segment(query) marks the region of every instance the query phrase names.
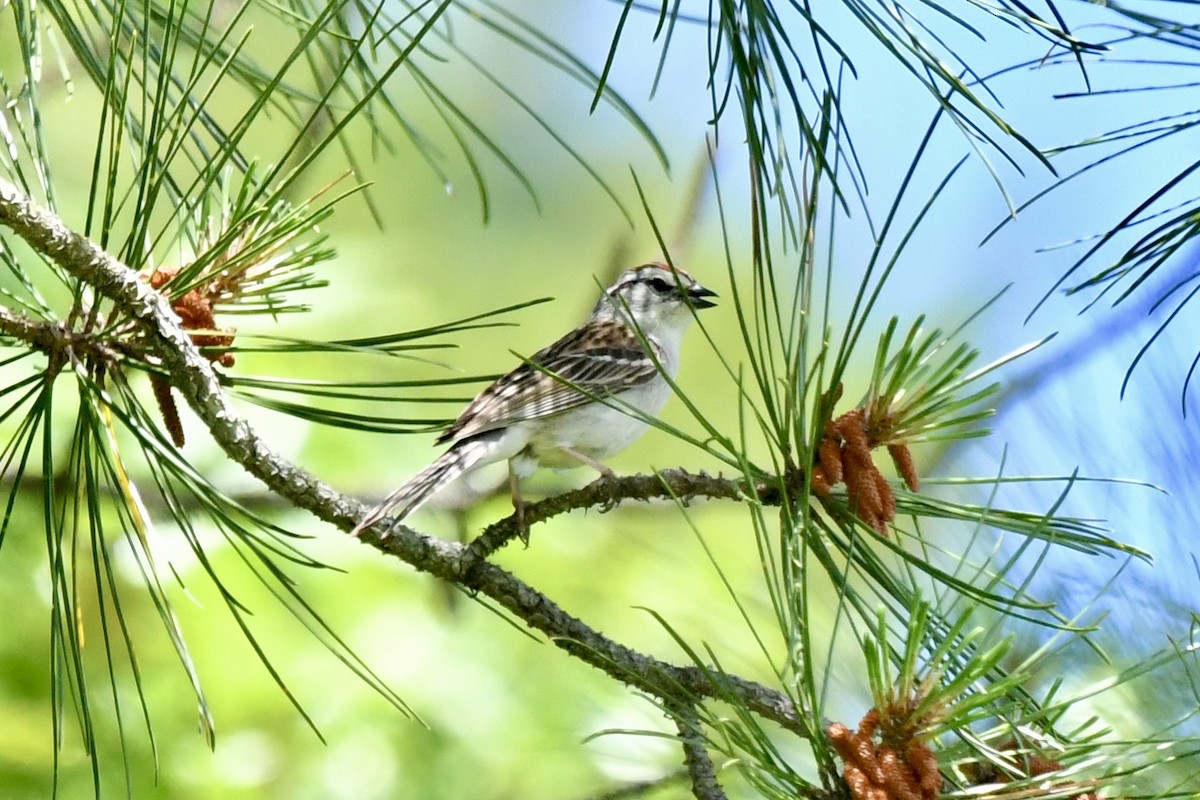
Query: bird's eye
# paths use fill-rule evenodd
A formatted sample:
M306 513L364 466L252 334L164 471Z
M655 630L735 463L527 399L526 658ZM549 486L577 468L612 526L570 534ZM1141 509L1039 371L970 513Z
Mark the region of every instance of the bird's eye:
M660 294L665 294L671 292L675 289L674 285L663 278L659 277L655 277L647 281L648 285Z

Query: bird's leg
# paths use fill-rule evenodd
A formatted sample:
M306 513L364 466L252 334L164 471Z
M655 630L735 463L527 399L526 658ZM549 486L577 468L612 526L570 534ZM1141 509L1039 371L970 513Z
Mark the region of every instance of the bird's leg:
M508 472L510 489L518 535L527 548L529 544L529 530L525 520L525 506L520 491L519 480L512 461L508 461Z
M614 472L604 464L584 453L568 447L558 447L561 452L575 459L584 465L589 466L596 470L605 478L615 478L616 476Z

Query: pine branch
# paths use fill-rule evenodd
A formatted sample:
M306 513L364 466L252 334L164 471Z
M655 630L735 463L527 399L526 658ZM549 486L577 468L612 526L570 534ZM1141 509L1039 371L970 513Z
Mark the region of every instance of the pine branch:
M774 485L762 482L752 487L744 480L671 469L649 475L605 476L581 488L561 493L524 507L524 524L529 526L573 510L599 506L609 508L625 500L673 499L685 504L694 499L712 499L743 500L752 495L764 505L778 505L781 496ZM463 559L466 569L470 570L475 562L485 560L498 550L523 535L523 529L513 514L490 525L468 545Z
M707 751L699 717L693 705L675 707L671 710L682 744L684 755L684 764L691 779L693 795L699 800L727 800L727 796L716 779L716 769Z
M16 186L0 177L0 222L69 274L108 299L141 327L160 357L171 382L197 414L225 453L279 496L346 532L368 511L360 502L346 497L270 449L241 416L223 392L212 363L198 349L167 301L134 271L25 196ZM674 704L692 705L698 697L727 699L734 696L757 714L804 738L809 732L791 698L765 686L714 670L677 666L642 654L604 636L569 614L542 593L501 568L468 555L468 548L397 524L389 530L371 529L360 538L365 542L425 572L491 598L567 652L630 686ZM21 318L10 312L0 315L3 332L45 349L63 346L47 338L46 328L21 323Z
M655 793L662 788L671 784L685 780L688 776L686 770L680 770L656 779L627 784L611 790L604 791L600 794L588 795L585 800L631 800Z

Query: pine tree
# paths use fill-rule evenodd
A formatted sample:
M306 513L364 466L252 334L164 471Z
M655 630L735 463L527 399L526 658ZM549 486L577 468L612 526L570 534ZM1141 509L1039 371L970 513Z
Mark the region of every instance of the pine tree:
M1195 112L1160 109L1056 151L1006 119L1019 97L996 86L1017 69L1076 68L1088 94L1091 70L1127 58L1165 66L1192 47L1197 26L1111 3L1106 8L805 3L620 4L570 12L614 15L611 44L599 65L548 30L538 12L488 1L419 3L116 3L90 6L12 1L0 7L0 335L5 346L2 411L4 526L0 528L0 585L14 618L30 609L49 622L38 639L15 620L2 657L45 666L33 696L45 747L14 756L0 783L99 795L189 795L155 774L203 769L155 721L177 717L180 675L192 691L202 742L214 746L221 705L210 702L207 673L241 674L257 661L316 737L339 709L341 686L303 698L271 654L284 633L255 619L266 606L298 621L305 640L327 650L390 706L391 724L417 729L427 698L399 691L309 595L310 575L328 568L326 540L352 529L368 507L272 439L261 420L291 417L293 426L323 426L333 442L431 431L445 421L427 405L489 376L390 378L477 330L520 321L540 299L455 311L448 322L397 326L395 318L344 320L346 336L279 336L284 315L305 314L329 298L353 243L328 231L337 216L365 212L386 231L388 193L377 153L404 147L423 161L438 185L467 178L478 204L480 223L500 225L497 185L509 182L540 208L551 191L525 151L487 127L480 107L503 100L576 168L570 180L600 194L663 258L725 267L718 285L725 324L702 318L703 377L683 371L675 390L680 410L650 433L682 455L680 464L646 473L602 478L525 508L529 549L513 546L524 530L502 508L473 495L449 515L467 532L466 542L436 534L420 517L371 527L360 538L372 561L411 567L389 589L429 576L538 642L539 669L560 670L565 654L579 706L598 707L632 692L666 727L594 726L581 735L634 748L668 740L682 768L623 782L555 783L579 736L559 752L515 760L518 787L557 785L562 797L1073 798L1195 797L1200 792L1200 705L1195 608L1174 613L1170 628L1142 630L1144 652L1134 664L1105 655L1104 622L1087 607L1070 610L1032 586L1044 558L1070 557L1081 572L1151 558L1090 518L1064 511L1080 474L980 477L939 469L937 459L986 431L987 419L1020 394L1001 390L1006 374L1034 352L1054 347L1051 335L983 363L971 335L999 299L985 293L941 327L932 313L891 314L888 298L922 274L910 251L931 222L957 211L946 204L964 165L984 166L1034 214L1094 167L1188 131ZM548 540L596 518L627 533L668 532L695 542L720 588L712 597L671 585L683 598L732 610L728 642L700 638L647 599L643 616L655 634L606 626L601 611L563 597L549 576L521 569ZM1171 178L1086 248L1055 288L1124 299L1142 290L1195 236L1196 201L1178 197L1196 170L1184 150L1171 152ZM639 23L651 22L659 69L644 85L651 108L671 103L653 90L670 68L705 74L712 108L691 194L667 211L662 201L668 157L646 113L613 87ZM858 143L887 126L852 110L862 91L854 73L875 47L927 103L918 140L891 142L903 166L896 190L873 188L876 180ZM592 99L551 116L481 36L538 65L540 79L580 85ZM511 787L486 758L430 778L447 796L531 796ZM632 171L588 147L616 127L639 140L653 168ZM229 652L193 653L187 623L223 609ZM490 670L494 682L473 703L502 690L493 653L440 653L435 670ZM1062 489L1051 508L1006 507L1007 490L1050 483ZM619 563L560 563L598 591L621 580ZM354 575L324 575L362 613L391 599L361 595ZM1062 152L1101 152L1040 191ZM972 42L1021 43L1001 68ZM506 750L503 727L478 731L478 752ZM865 251L840 250L850 224L870 230ZM399 747L363 757L425 769ZM684 39L707 41L707 64L689 63ZM380 289L363 280L352 291L364 308ZM245 470L254 488L243 492L222 470ZM707 248L700 227L719 226L719 248ZM354 362L390 377L360 380ZM190 593L204 595L206 607L183 610ZM160 656L164 638L177 666L167 671ZM1164 437L1184 419L1157 420Z

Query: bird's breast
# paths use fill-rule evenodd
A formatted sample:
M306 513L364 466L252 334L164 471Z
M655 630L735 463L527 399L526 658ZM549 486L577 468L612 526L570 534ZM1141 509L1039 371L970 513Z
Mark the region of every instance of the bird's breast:
M631 410L635 409L649 416L656 416L669 397L670 389L665 380L660 378L617 394L611 406L595 401L540 421L536 430L531 430L526 452L544 466L562 468L579 466L578 460L570 456L566 450L580 452L594 459L601 460L627 447L646 431L648 425Z

